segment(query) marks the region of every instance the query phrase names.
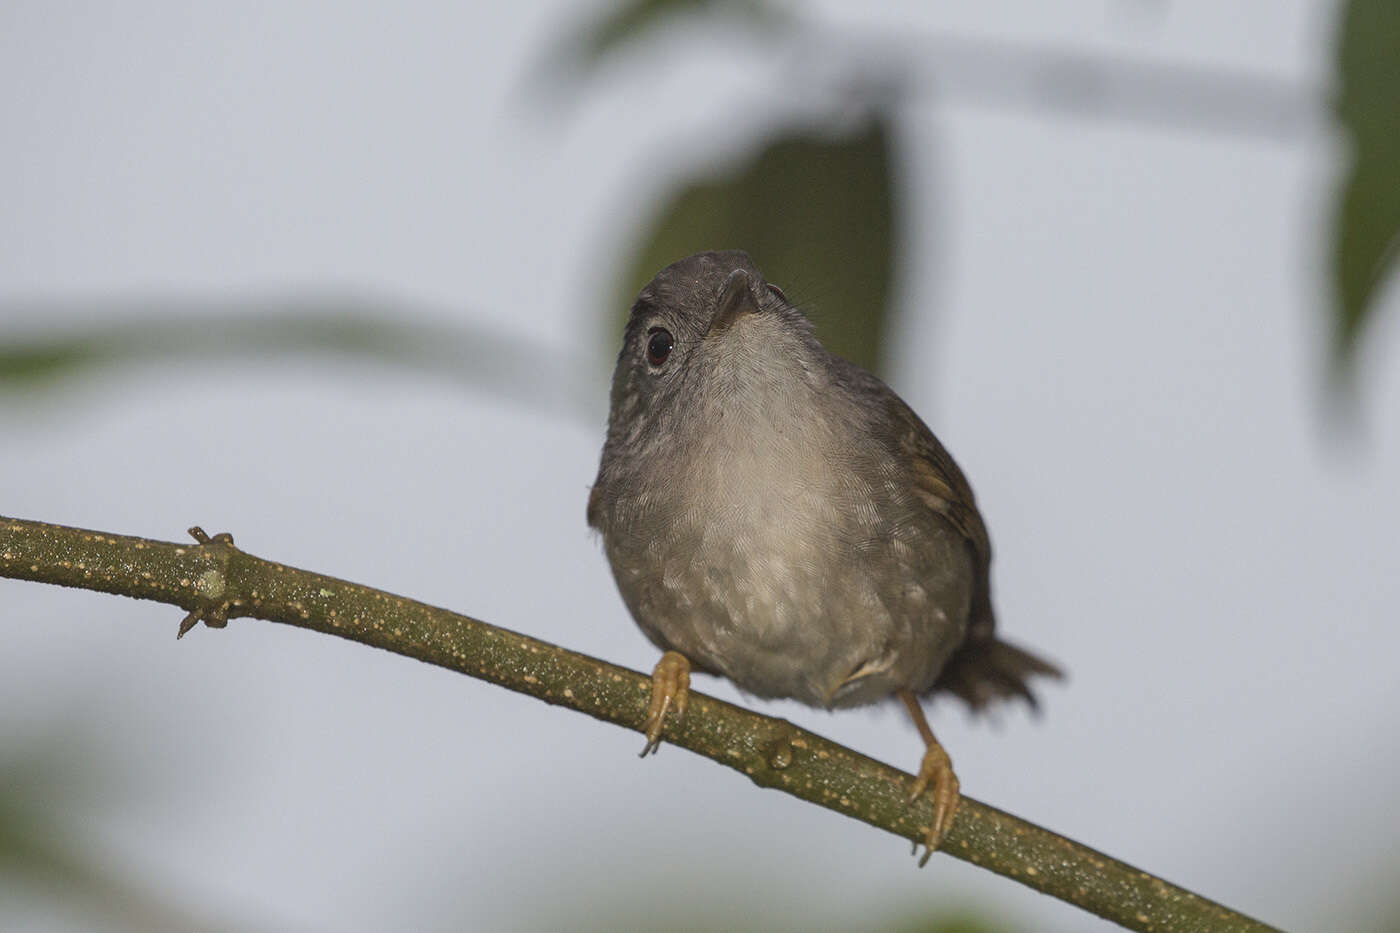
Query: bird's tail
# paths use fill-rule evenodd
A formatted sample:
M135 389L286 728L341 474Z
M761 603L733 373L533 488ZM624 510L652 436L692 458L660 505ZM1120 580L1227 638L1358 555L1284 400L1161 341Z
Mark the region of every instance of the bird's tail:
M1036 675L1059 679L1065 675L1058 667L1020 648L989 635L982 637L973 636L954 653L929 692L948 692L961 698L974 711L979 711L992 703L1015 697L1023 698L1034 711L1038 703L1028 683Z

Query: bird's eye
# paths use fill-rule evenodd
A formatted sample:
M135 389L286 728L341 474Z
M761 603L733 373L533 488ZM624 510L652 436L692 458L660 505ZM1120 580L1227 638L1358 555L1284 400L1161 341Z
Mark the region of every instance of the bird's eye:
M660 367L669 356L674 346L674 340L670 332L663 328L655 327L650 329L646 351L647 360L654 367Z

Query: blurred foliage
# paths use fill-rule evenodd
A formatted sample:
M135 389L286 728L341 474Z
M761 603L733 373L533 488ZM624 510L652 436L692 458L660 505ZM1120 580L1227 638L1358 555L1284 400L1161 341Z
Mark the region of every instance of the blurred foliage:
M28 737L8 739L0 759L0 878L15 880L25 888L63 902L68 910L79 908L107 930L174 931L192 933L222 929L188 910L159 885L132 880L118 865L103 862L96 853L95 833L83 826L70 827L58 814L71 818L76 813L94 810L100 797L109 795L120 764L104 757L92 735L91 723L50 720ZM6 911L0 906L0 924L6 920Z
M844 64L817 55L839 78L811 81L806 88L829 87L829 100L804 125L759 126L743 159L723 167L699 161L657 199L648 225L617 264L609 308L607 344L612 346L635 292L664 265L701 249L736 248L747 250L766 274L814 318L822 338L833 351L879 372L902 245L894 164L927 167L927 158L897 158L892 130L899 101L867 73L851 73L863 59ZM100 309L118 323L75 327L83 309L48 306L40 311L67 323L66 333L0 343L0 389L65 386L105 365L207 357L328 354L446 373L480 388L575 415L584 412L577 384L591 375L587 367L561 353L541 366L539 347L521 348L508 338L475 330L434 327L402 305L341 301L249 301L208 312L207 303L164 299L144 305L129 301ZM1350 166L1338 192L1333 266L1335 363L1345 373L1400 243L1400 4L1386 0L1350 0L1341 12L1335 54L1341 81L1334 114L1353 145ZM624 0L573 26L556 43L542 71L575 89L577 81L623 51L677 23L720 19L773 46L778 38L813 47L833 40L805 24L789 6L764 0ZM879 68L896 60L901 36L889 35L887 57L870 41ZM957 39L944 38L934 45L942 59L956 60ZM989 50L975 42L964 49L964 66L986 58ZM998 69L1011 57L1037 58L1032 49L998 49ZM1114 72L1101 68L1094 80L1111 85ZM0 315L13 316L27 309L0 305ZM852 95L863 120L852 121Z
M810 125L802 132L772 130L752 142L756 155L736 169L715 171L702 165L666 195L657 217L622 264L612 310L623 318L633 295L660 267L700 249L739 248L748 250L768 278L793 293L815 276L821 277L817 310L822 337L836 353L878 370L897 243L889 145L891 110L873 107L872 139L839 139L843 110L833 100L829 122ZM1350 369L1362 328L1400 251L1400 4L1390 0L1349 0L1343 11L1335 53L1342 86L1335 104L1336 117L1352 144L1352 162L1337 197L1333 271L1334 360L1340 372ZM729 15L757 33L799 35L797 20L761 3L738 0L641 0L620 4L574 33L556 64L585 73L619 49L652 34L661 23L700 11ZM620 330L613 321L609 340Z
M554 85L569 85L580 76L590 73L601 61L647 34L683 18L706 14L730 18L749 28L760 30L780 26L787 20L785 11L763 0L633 0L615 4L600 16L569 29L553 48L540 75Z
M79 379L97 375L104 367L229 359L245 362L283 356L343 358L445 377L540 407L579 414L581 395L567 379L582 368L549 347L466 324L436 325L399 303L329 298L229 301L163 299L118 303L107 309L111 323L71 327L62 332L46 331L36 336L10 338L0 344L0 393L71 387ZM53 303L0 303L0 318L72 321L82 320L91 308ZM542 371L551 374L546 381L537 377Z
M891 925L887 928L895 933L1009 933L1010 928L1003 924L993 922L986 917L969 911L943 913L931 919L927 918L912 920L908 923Z
M58 884L86 880L86 876L74 867L71 860L57 851L54 840L58 834L47 815L55 800L73 802L88 793L100 770L96 763L77 754L71 742L58 741L57 729L54 735L38 733L41 738L7 742L0 766L0 874L20 873L45 882Z
M1400 4L1393 0L1349 0L1342 14L1337 37L1336 58L1340 84L1334 105L1336 116L1351 145L1351 162L1340 189L1336 217L1333 270L1336 303L1335 340L1336 362L1344 369L1349 367L1364 324L1375 307L1377 295L1400 255Z
M896 244L889 89L858 76L829 105L829 115L803 127L765 128L741 163L725 167L695 166L689 176L663 195L650 223L620 265L612 298L608 346L620 335L635 294L663 267L697 251L739 248L749 253L769 281L778 285L813 318L821 338L831 351L877 371L887 322ZM621 3L570 33L550 64L550 72L590 73L602 61L680 17L706 13L730 18L758 36L794 33L797 21L773 5L754 0L637 0ZM852 126L850 92L864 92L865 119Z
M751 879L731 876L727 866L708 865L703 872L679 865L648 864L627 872L610 865L600 869L595 887L584 897L556 896L525 911L518 928L534 930L567 929L581 933L624 930L634 933L720 933L724 931L781 931L838 928L833 920L822 913L821 898L807 899L787 881L770 889L756 888ZM949 898L943 882L933 882L929 896L918 898L901 897L895 902L877 892L853 889L846 893L847 906L855 906L862 919L858 929L891 933L1012 933L1025 928L1006 919L1006 913L996 902L976 903L964 897ZM459 916L472 910L469 901L446 900L435 909L444 916Z
M634 296L660 269L673 261L702 250L740 248L748 252L769 281L779 285L798 306L807 305L824 343L835 353L876 370L885 333L894 257L894 203L889 122L878 112L853 131L817 127L776 133L740 164L685 183L672 192L626 262L616 299L610 339L621 332Z

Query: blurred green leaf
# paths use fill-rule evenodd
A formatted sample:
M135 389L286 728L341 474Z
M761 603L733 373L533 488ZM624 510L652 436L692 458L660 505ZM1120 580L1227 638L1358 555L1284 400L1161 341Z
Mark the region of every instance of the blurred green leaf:
M1400 237L1400 4L1392 0L1350 0L1342 14L1337 50L1340 85L1334 110L1351 144L1351 164L1342 184L1337 210L1333 275L1336 298L1335 345L1336 363L1346 369L1387 272L1394 269Z
M559 895L528 907L519 920L520 929L541 930L569 929L581 933L624 930L634 933L741 933L781 930L861 929L875 933L1013 933L1022 928L1006 920L996 902L976 903L957 896L959 903L949 904L950 889L926 898L890 900L888 894L853 888L845 895L849 905L862 905L859 927L843 919L841 927L825 913L820 898L804 899L787 876L775 871L774 885L755 884L753 878L734 874L733 867L711 861L682 865L678 863L630 864L625 870L613 864L599 865L587 886L561 886ZM444 891L444 901L438 912L447 917L471 912L471 904L457 891Z
M133 876L105 847L90 822L77 815L99 811L100 801L110 801L116 788L132 779L118 771L122 762L105 757L88 724L54 719L37 725L31 737L10 738L0 746L0 880L72 910L84 907L106 930L177 931L188 933L225 929L184 906L181 896L162 885ZM4 904L0 904L0 928L9 920Z
M567 84L570 80L590 72L603 60L627 44L639 40L648 33L679 18L704 13L727 16L755 30L763 30L786 21L784 13L764 0L631 0L615 4L607 13L574 29L552 50L547 69L556 84Z
M971 910L965 910L956 912L950 912L929 918L923 918L893 925L888 928L896 933L1006 933L1009 929L1005 924Z
M816 322L820 338L830 350L868 368L877 369L886 325L894 256L895 217L888 118L878 112L853 131L841 132L818 128L795 130L766 143L739 164L693 180L672 193L622 269L608 340L615 342L635 294L665 265L696 252L713 249L747 250L769 281L777 285Z
M223 360L253 361L290 356L330 356L443 376L562 414L583 414L579 387L589 372L573 355L543 344L465 324L446 325L432 321L432 313L355 299L277 298L244 301L158 298L144 301L0 304L0 318L54 322L54 328L12 337L0 332L0 393L66 389L106 367Z

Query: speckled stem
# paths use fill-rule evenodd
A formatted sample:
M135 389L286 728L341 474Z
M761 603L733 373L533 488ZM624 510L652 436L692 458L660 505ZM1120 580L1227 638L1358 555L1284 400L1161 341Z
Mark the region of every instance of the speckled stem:
M262 560L238 550L227 535L209 536L193 528L197 543L170 543L0 517L0 576L83 588L177 605L190 612L182 631L200 620L217 627L236 617L256 617L340 636L486 680L639 732L644 729L651 680L645 675L437 608L345 581ZM1266 931L1272 928L1081 845L965 796L941 850L1134 930ZM922 838L933 807L925 798L906 805L910 775L780 720L693 692L683 723L668 722L664 739L741 772L761 786L779 789L915 842Z

